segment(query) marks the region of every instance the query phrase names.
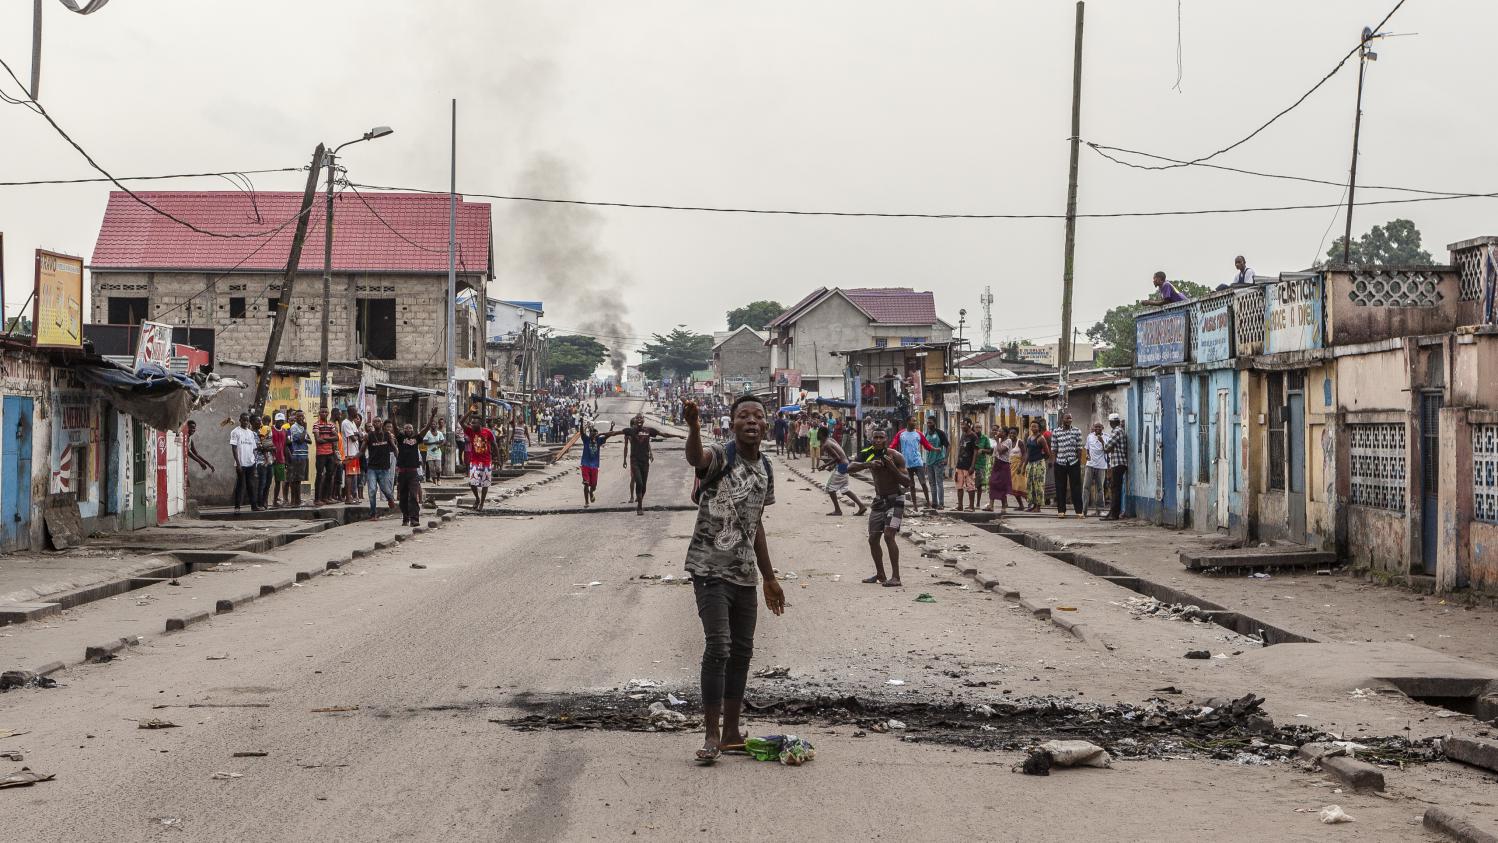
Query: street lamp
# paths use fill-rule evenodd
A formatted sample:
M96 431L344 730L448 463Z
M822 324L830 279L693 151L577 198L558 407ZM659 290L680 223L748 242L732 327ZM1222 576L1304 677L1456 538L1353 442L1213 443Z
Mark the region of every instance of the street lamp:
M956 374L959 403L958 418L963 418L963 403L962 380L960 363L961 355L961 347L963 343L963 334L965 325L966 309L959 309L958 341L955 350L958 358L953 361L954 370ZM950 417L948 423L948 430L952 430Z
M394 130L388 126L376 126L356 139L340 144L327 153L324 163L327 169L323 286L322 319L320 360L320 408L325 410L330 407L329 368L329 347L331 300L331 269L333 242L334 190L336 156L341 149L352 144L389 136Z

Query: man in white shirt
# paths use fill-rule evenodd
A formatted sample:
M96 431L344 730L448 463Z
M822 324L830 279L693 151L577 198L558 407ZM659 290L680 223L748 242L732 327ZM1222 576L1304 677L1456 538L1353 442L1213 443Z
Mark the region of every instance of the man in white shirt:
M343 440L344 454L344 474L346 478L344 499L346 503L362 500L363 490L360 454L362 437L360 430L360 416L357 411L351 409L344 420L340 423L340 434Z
M1253 268L1247 266L1245 258L1241 254L1235 258L1236 274L1232 282L1232 286L1251 285L1255 283L1256 277Z
M1085 447L1087 455L1085 488L1086 492L1086 505L1088 510L1093 510L1100 517L1106 504L1106 496L1108 468L1102 422L1095 422L1085 442Z
M248 500L255 511L259 508L256 503L255 470L257 456L258 436L251 428L250 416L242 413L239 418L239 425L232 430L229 439L236 475L233 499L236 513L240 511L243 500Z

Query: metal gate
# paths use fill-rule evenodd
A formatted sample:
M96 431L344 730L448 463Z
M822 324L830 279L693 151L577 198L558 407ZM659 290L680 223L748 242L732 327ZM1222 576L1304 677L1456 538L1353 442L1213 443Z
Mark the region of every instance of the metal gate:
M0 414L3 418L3 441L0 445L0 471L3 475L3 484L0 488L0 542L6 550L26 549L30 547L30 522L31 518L33 402L31 398L5 396L0 407Z
M1421 545L1423 570L1426 575L1436 574L1438 548L1439 508L1439 468L1440 454L1439 431L1439 412L1445 402L1440 392L1426 392L1421 395L1420 415L1421 433L1420 459L1421 463Z

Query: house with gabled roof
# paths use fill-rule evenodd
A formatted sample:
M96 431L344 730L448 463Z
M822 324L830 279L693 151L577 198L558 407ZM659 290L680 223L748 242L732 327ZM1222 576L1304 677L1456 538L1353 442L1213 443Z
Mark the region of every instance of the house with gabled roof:
M818 288L768 324L771 367L778 383L797 381L808 394L845 399L847 359L839 354L852 349L887 348L949 342L953 336L953 326L937 316L933 293L906 287L874 288Z
M770 352L766 344L767 334L744 325L732 331L714 333L713 370L716 391L726 396L733 396L769 386L771 381Z

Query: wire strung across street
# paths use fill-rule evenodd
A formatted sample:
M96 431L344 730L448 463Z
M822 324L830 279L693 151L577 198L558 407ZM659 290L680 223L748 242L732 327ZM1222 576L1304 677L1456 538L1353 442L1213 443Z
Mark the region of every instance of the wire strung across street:
M174 174L131 176L112 178L98 177L63 179L44 179L13 181L0 181L0 187L42 186L99 183L112 183L117 180L124 181L166 180L196 178L243 176L295 172L307 170L306 166L291 167Z

